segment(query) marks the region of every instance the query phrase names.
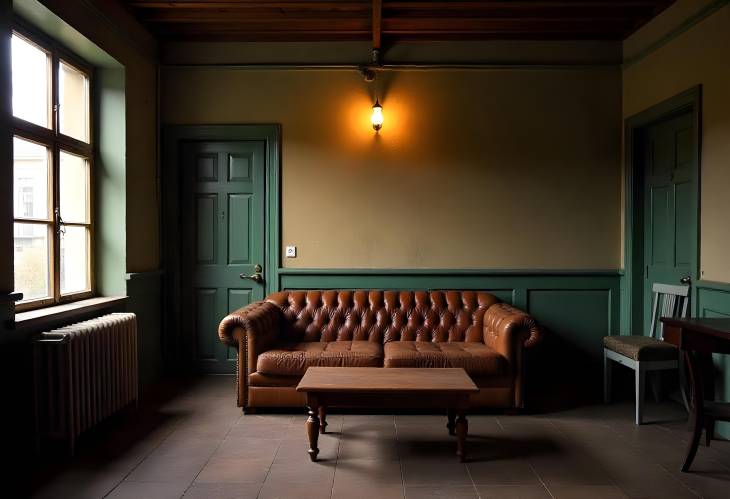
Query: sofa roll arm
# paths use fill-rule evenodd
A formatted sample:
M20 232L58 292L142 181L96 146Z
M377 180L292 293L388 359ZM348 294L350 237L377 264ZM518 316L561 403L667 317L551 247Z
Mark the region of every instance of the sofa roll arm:
M228 346L238 347L245 334L255 341L258 350L267 345L273 344L279 336L282 311L278 306L272 303L264 301L257 301L239 309L226 316L221 322L218 329L218 334L221 341Z
M534 318L525 312L505 303L497 303L488 308L484 316L484 339L486 344L497 344L515 346L519 343L525 348L532 348L541 341L543 334Z

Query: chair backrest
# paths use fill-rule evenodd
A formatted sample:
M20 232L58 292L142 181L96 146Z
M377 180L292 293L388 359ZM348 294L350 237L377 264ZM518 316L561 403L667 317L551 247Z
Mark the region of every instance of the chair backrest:
M690 286L686 285L672 285L655 283L652 288L654 295L651 325L651 336L659 339L663 339L663 324L659 319L664 317L681 318L686 318L689 311L689 302Z

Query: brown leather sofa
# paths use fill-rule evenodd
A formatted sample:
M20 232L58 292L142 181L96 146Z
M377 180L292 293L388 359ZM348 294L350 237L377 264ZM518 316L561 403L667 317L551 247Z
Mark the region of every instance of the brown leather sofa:
M541 333L533 318L508 304L502 303L492 294L475 291L285 291L271 294L265 300L253 303L225 317L218 328L221 341L238 349L237 377L238 405L246 410L259 407L298 407L306 404L303 394L296 392L295 387L309 366L394 367L462 367L481 390L471 398L474 407L524 407L524 375L523 350L539 343Z

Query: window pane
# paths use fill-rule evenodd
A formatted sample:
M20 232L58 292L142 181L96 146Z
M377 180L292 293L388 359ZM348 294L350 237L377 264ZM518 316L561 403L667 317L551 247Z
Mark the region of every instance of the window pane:
M36 46L13 33L12 40L12 96L13 114L17 117L45 127L49 127L50 105L50 67L48 54Z
M47 147L15 137L13 141L14 169L14 217L22 218L50 219L49 206L49 156Z
M67 294L87 290L88 258L88 229L84 227L65 226L61 235L60 254L60 266L61 294Z
M63 222L88 223L89 189L88 162L85 158L61 151L59 168L60 178L60 212Z
M86 75L73 67L60 61L59 70L59 124L61 133L85 142L89 143L89 103L88 80Z
M50 277L49 270L50 266L49 235L49 226L41 224L14 223L14 246L15 290L23 293L23 301L49 297L50 293Z

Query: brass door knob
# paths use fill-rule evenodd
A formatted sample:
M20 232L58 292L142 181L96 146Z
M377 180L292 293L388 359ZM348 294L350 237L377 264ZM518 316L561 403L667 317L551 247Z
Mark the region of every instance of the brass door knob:
M262 284L264 280L262 274L257 272L253 274L249 275L242 273L238 276L242 279L249 279L259 284Z

